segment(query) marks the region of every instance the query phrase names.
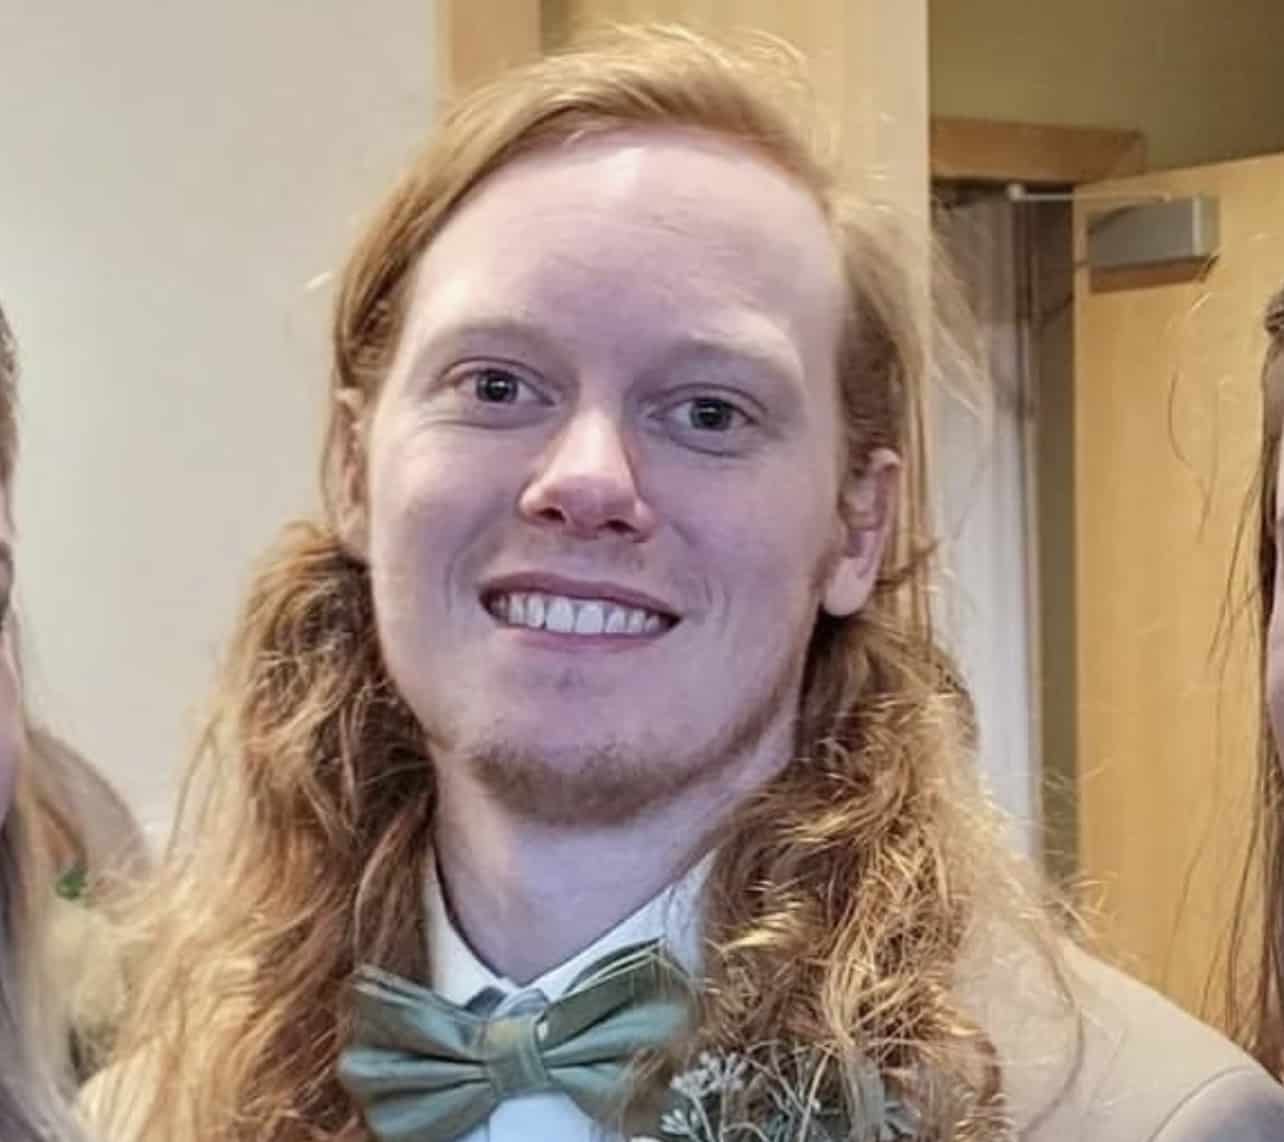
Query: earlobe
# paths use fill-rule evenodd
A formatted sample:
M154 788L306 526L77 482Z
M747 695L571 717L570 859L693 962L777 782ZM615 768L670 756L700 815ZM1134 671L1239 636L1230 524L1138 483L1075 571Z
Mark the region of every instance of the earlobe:
M842 498L839 542L822 592L821 605L828 614L841 618L859 611L868 601L874 589L894 518L900 460L890 449L877 449L870 456L863 472L852 479Z
M340 544L349 556L363 563L367 560L369 543L366 483L366 452L365 445L367 404L364 392L353 387L344 387L335 392L336 445L334 492L337 500L332 506L335 527Z

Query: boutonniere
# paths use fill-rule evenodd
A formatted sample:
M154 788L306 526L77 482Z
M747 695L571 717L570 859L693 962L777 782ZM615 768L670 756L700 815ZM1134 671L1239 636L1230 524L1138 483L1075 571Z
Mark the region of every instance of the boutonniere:
M659 1118L657 1134L633 1137L632 1142L885 1142L914 1139L917 1130L915 1114L891 1092L877 1068L863 1059L849 1063L850 1083L860 1105L849 1111L821 1093L833 1086L824 1082L835 1063L822 1061L812 1049L789 1049L777 1044L767 1044L747 1052L702 1052L693 1067L676 1075L670 1082L668 1105Z

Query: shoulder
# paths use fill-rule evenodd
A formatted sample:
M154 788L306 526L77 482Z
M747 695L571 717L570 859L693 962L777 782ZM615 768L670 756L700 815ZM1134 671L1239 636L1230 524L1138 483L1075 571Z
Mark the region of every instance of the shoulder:
M1284 1091L1262 1071L1241 1068L1225 1072L1203 1083L1181 1102L1153 1136L1153 1142L1208 1142L1225 1139L1234 1142L1278 1142L1284 1138Z
M1140 982L1074 948L1066 956L1084 1024L1084 1094L1092 1099L1091 1120L1097 1124L1096 1138L1130 1137L1165 1142L1210 1142L1214 1139L1284 1139L1284 1091L1250 1057L1218 1033Z
M1008 1100L1021 1137L1029 1142L1207 1142L1217 1139L1241 1139L1245 1142L1284 1138L1284 1092L1241 1050L1150 988L1065 942L1050 960L1015 941L972 974L967 986L975 1013L999 1053Z

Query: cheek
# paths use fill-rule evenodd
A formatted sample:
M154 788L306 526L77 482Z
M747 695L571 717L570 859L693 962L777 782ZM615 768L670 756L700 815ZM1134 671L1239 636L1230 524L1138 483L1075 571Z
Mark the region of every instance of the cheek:
M1278 560L1272 594L1272 606L1266 634L1265 695L1270 723L1277 750L1284 756L1284 581L1284 561Z
M815 602L820 570L831 562L837 536L837 513L828 490L818 481L795 472L775 471L769 477L731 484L724 490L701 498L699 510L688 517L688 533L729 582L729 588L763 613L770 609L780 621L795 621L801 609L809 611ZM686 510L692 507L688 489Z
M439 605L442 591L471 573L484 545L482 538L493 532L512 496L498 474L512 466L491 462L479 449L466 447L449 435L425 434L390 443L374 452L370 473L370 515L369 564L378 608L387 615L403 612L412 615Z
M1284 618L1279 605L1273 608L1268 631L1266 669L1266 698L1271 726L1277 750L1284 756Z
M370 499L372 558L405 556L407 547L413 549L428 546L414 541L430 525L435 539L450 530L467 498L464 493L469 478L466 466L440 449L434 449L426 441L413 439L395 440L375 450L370 475Z

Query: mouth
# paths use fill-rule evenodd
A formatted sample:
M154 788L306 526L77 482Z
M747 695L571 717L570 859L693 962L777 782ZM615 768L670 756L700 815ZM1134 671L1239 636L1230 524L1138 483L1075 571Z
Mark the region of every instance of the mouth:
M506 626L569 636L628 639L650 638L662 634L676 626L679 620L671 614L605 597L581 597L535 590L492 590L483 596L483 605L496 620Z

